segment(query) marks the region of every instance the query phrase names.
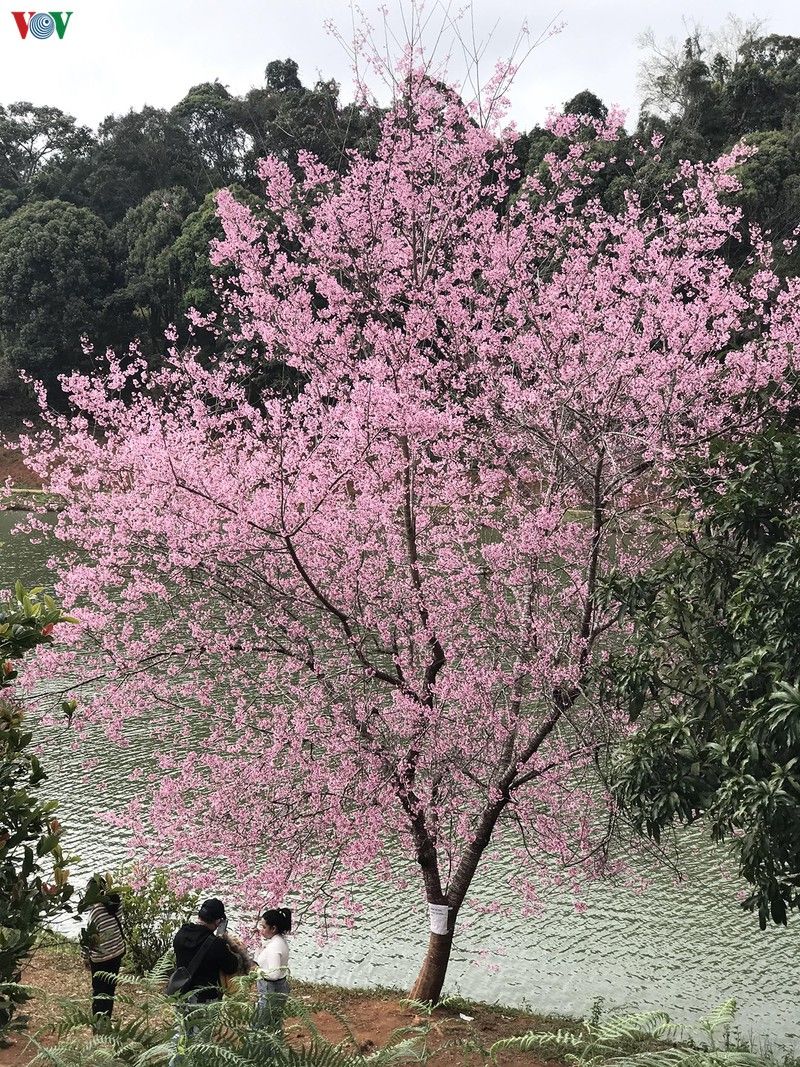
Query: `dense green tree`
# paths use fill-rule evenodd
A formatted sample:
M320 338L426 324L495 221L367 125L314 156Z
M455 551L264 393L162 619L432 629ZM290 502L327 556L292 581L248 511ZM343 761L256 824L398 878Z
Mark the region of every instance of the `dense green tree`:
M0 188L0 220L7 218L15 212L20 205L21 200L19 194L14 191Z
M231 95L226 87L215 81L194 86L170 114L184 126L197 151L210 186L215 187L226 185L241 178L243 162L248 140L242 122L242 102Z
M296 165L298 151L309 151L335 170L347 169L347 150L357 148L368 153L377 142L381 113L380 109L353 104L341 106L339 100L339 85L333 80L318 80L312 88L304 87L299 79L297 65L292 59L273 61L266 67L264 87L251 89L243 98L243 121L253 144L245 161L245 174L252 173L256 159L273 153L292 166Z
M280 93L291 91L303 91L303 86L299 76L299 70L297 62L290 58L284 60L274 60L269 62L265 70L265 86L269 91Z
M587 89L580 92L565 103L563 110L565 114L588 115L601 121L605 119L608 113L608 108L596 95Z
M778 130L791 124L800 112L800 37L771 35L747 40L739 48L736 63L732 66L724 87L724 106L731 136L735 138L756 131Z
M67 152L52 159L38 172L20 199L54 200L59 199L94 211L94 202L93 191L96 144L92 144L86 152Z
M608 681L639 728L621 752L614 770L617 798L640 830L658 840L667 827L702 820L715 840L728 842L752 891L744 905L757 911L763 928L769 919L784 924L789 909L800 908L800 519L800 441L795 417L732 452L717 474L698 476L696 487L707 515L699 528L685 532L683 548L634 580L612 584L609 590L630 617L632 631L625 647L609 664Z
M138 112L131 111L122 116L110 116L101 123L98 133L99 142L93 158L92 173L89 182L90 203L95 212L110 223L120 220L129 209L155 190L182 185L198 202L212 186L200 152L194 144L188 126L169 111L148 106Z
M5 106L0 105L0 187L10 189L29 186L44 168L67 156L87 155L92 143L92 136L89 128L77 126L75 120L55 107L37 106L27 102L18 102Z
M223 238L223 231L217 215L215 194L209 193L199 207L187 217L171 250L171 254L176 262L182 285L180 311L184 312L193 307L205 314L212 312L219 313L221 309L215 290L215 281L226 273L218 267L212 267L209 261L209 247L212 240ZM234 193L239 200L247 199L245 190L233 186Z
M777 242L790 237L800 220L800 122L797 126L779 130L767 130L748 135L747 142L757 148L757 154L745 162L739 169L742 188L740 199L747 215L770 231ZM791 269L791 263L787 260L785 269Z
M640 169L637 181L645 194L659 186L681 158L711 160L743 139L759 152L741 166L743 188L740 198L747 220L771 232L783 272L797 269L783 253L781 243L800 222L800 203L797 177L800 165L800 38L780 36L759 36L754 26L740 25L734 42L721 52L716 41L694 32L681 49L660 48L650 41L651 56L645 63L645 102L637 133L646 142L656 132L664 137L658 160Z
M125 284L119 296L133 308L139 332L144 329L154 347L158 344L168 323L175 321L183 306L183 283L179 267L179 259L173 247L193 206L192 198L184 188L178 186L170 189L157 190L149 194L137 205L129 210L113 231ZM208 270L207 247L205 264Z
M760 37L753 34L752 27L742 27L737 45L728 55L714 50L714 42L695 32L687 38L681 50L660 50L650 40L650 58L645 60L644 104L639 126L640 133L646 135L655 130L664 133L666 138L662 155L669 166L679 158L709 159L744 137L769 131L779 131L792 126L800 108L800 38L774 36Z
M114 283L109 231L104 223L87 209L56 200L29 203L0 223L0 366L7 380L17 368L24 368L50 379L78 363L81 354L80 339L83 333L101 341L105 305Z

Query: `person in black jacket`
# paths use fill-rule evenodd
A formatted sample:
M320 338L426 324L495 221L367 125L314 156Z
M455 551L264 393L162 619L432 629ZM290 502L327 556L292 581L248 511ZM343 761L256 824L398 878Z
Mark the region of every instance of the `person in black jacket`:
M190 999L197 1004L222 999L221 974L234 975L240 970L240 956L225 936L215 936L215 932L226 919L224 903L216 897L204 901L199 909L197 921L184 923L177 932L173 941L177 967L191 968L192 961L207 939L212 938L214 943L208 946L195 970L190 983L183 992L191 995Z

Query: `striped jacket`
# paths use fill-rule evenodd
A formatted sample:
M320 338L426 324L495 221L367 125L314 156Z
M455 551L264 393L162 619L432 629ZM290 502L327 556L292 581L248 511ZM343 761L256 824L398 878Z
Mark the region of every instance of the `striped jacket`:
M117 913L113 914L102 904L98 903L91 910L89 918L89 933L88 946L85 953L89 961L96 964L106 962L125 954L125 944Z

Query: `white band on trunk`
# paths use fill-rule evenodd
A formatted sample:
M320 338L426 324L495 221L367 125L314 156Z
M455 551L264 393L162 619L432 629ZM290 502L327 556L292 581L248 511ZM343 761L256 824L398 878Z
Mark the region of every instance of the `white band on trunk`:
M444 935L448 933L448 920L449 906L437 904L429 903L430 931L436 934Z

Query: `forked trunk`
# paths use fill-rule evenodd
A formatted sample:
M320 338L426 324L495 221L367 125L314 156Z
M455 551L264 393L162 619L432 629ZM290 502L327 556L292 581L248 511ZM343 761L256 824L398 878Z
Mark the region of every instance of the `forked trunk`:
M507 773L508 782L501 780L500 797L484 810L473 839L465 849L453 875L447 892L443 893L436 850L423 823L422 828L416 825L418 840L418 857L425 885L431 924L428 947L419 973L410 994L411 998L423 1002L436 1003L440 999L452 948L453 938L459 912L473 879L482 855L491 838L496 822L509 800L509 785L515 771L512 766ZM547 737L558 717L540 730L542 738ZM434 932L438 929L446 929L445 933Z
M507 802L507 797L502 797L484 812L474 839L466 848L453 876L447 894L442 891L435 848L421 849L420 860L426 888L431 925L427 950L419 973L410 994L411 998L423 1002L437 1003L441 996L451 952L458 915L479 863L500 813ZM435 932L437 928L446 929L445 933Z
M436 1003L440 998L450 957L453 939L452 925L447 934L441 934L431 933L426 954L419 973L410 994L411 998L419 1001Z

